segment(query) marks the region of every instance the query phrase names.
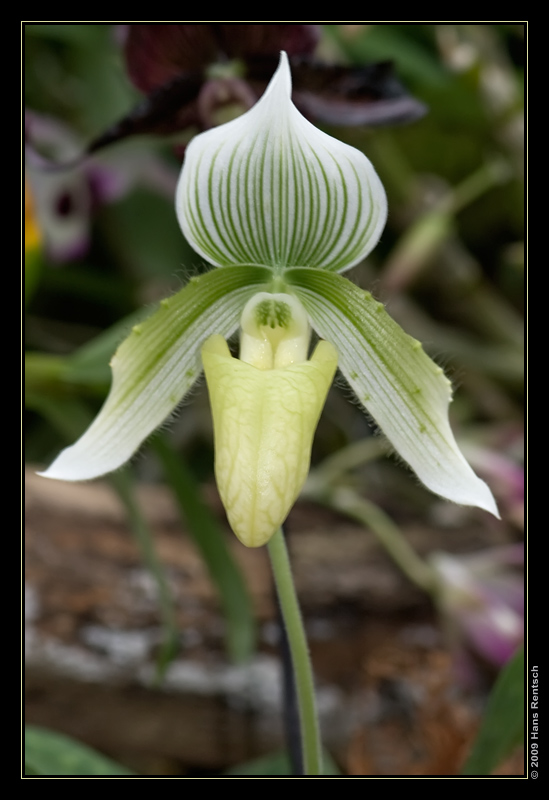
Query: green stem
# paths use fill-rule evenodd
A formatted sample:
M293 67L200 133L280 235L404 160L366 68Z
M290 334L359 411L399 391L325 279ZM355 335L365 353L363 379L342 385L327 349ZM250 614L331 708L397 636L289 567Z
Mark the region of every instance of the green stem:
M306 638L292 575L289 557L282 529L280 528L269 541L268 548L278 596L290 648L298 700L304 768L306 776L317 776L322 774L322 764L320 738L311 665Z
M311 471L304 491L309 494L322 496L326 489L333 485L346 473L357 467L362 466L388 453L390 449L390 444L380 437L367 437L351 443L343 447L324 459L321 464L317 466Z
M369 527L394 561L411 581L428 593L432 593L436 585L436 580L432 569L415 551L404 537L396 524L375 504L361 497L355 492L346 488L338 488L332 490L328 489L321 495L317 495L315 499L319 502L352 518Z

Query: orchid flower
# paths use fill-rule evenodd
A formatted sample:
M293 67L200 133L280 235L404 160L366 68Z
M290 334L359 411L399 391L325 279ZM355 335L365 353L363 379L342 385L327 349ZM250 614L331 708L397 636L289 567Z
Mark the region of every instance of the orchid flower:
M195 137L188 147L176 194L176 211L182 230L194 249L216 268L193 279L178 294L162 301L156 313L134 329L112 358L113 384L102 410L82 438L62 452L43 475L64 480L86 480L119 468L182 401L204 369L213 410L217 482L233 531L248 547L265 544L285 520L307 477L313 434L337 367L402 458L430 490L453 502L479 507L497 515L496 504L488 486L475 475L456 444L447 417L452 388L442 369L390 318L381 302L340 275L363 260L378 242L387 219L386 193L366 155L316 129L292 104L289 60L282 52L278 68L261 99L244 115ZM240 328L240 359L232 356L225 340ZM308 359L311 328L322 340Z
M154 133L160 135L207 130L220 122L220 117L251 108L263 92L276 66L280 51L286 51L291 62L293 73L293 99L307 118L341 126L398 124L412 121L425 115L425 106L406 92L395 75L390 62L351 66L322 63L313 54L321 38L321 26L313 24L194 24L122 24L114 27L122 47L129 78L145 96L142 102L96 138L87 149L88 154L131 136Z
M26 180L34 201L36 218L43 235L45 251L52 262L61 264L82 257L88 252L91 242L92 212L98 207L118 200L137 184L146 185L163 195L172 194L178 177L149 149L145 151L139 146L126 149L123 154L117 153L115 158L103 155L82 160L80 142L72 130L59 120L27 110L25 116ZM54 164L65 161L67 166L60 168Z
M524 549L521 543L493 548L473 554L458 556L445 553L435 553L429 558L436 575L436 599L455 653L455 665L463 683L473 683L477 672L478 659L499 669L507 663L524 639L524 577L523 573Z

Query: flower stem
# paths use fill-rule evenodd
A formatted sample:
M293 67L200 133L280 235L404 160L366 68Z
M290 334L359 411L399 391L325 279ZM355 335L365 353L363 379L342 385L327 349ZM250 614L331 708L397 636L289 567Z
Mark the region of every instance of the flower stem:
M292 575L288 553L281 527L267 543L279 601L291 653L298 702L304 767L306 776L322 775L320 735L317 716L312 671L306 638Z
M378 506L362 497L352 490L344 487L340 487L333 490L326 489L322 496L314 498L319 502L352 518L369 527L394 561L411 581L428 593L432 593L437 584L436 577L432 568L415 551L389 516L382 511Z

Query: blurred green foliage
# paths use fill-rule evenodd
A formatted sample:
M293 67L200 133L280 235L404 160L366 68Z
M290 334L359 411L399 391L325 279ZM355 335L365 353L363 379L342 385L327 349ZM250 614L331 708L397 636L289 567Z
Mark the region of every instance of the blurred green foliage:
M94 750L81 744L70 737L36 726L28 725L25 730L25 777L44 777L79 776L84 777L101 776L105 777L126 776L132 776L134 773Z
M524 742L524 722L525 710L524 687L524 648L521 646L515 655L502 670L490 696L481 728L469 757L462 771L463 776L488 775L516 748Z

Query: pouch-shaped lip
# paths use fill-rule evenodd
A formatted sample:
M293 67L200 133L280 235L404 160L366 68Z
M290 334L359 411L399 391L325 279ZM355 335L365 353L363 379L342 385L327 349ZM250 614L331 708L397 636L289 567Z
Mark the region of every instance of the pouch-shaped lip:
M232 357L226 342L220 335L208 338L202 349L202 358L208 386L214 424L216 481L232 529L243 544L254 548L265 544L285 520L307 477L313 438L321 412L337 366L337 353L329 342L319 342L310 360L280 369L262 370Z

